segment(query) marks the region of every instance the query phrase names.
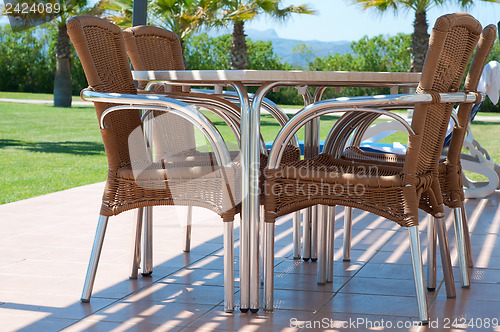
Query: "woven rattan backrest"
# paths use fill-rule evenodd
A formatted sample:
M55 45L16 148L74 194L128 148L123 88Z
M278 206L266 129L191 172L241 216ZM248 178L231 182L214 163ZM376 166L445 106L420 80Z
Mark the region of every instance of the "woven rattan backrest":
M493 46L496 39L497 29L495 25L491 24L484 28L480 38L472 61L469 70L464 86L464 90L467 91L476 92L481 75ZM458 165L465 135L466 130L471 116L471 111L473 107L473 104L460 104L457 112L457 116L460 128L455 127L454 129L447 156L448 162L454 165Z
M129 63L127 57L121 29L115 25L102 19L90 16L78 16L70 19L67 23L68 33L79 55L90 89L99 92L133 94L137 93L131 74ZM130 165L128 142L130 133L141 124L139 112L134 110L111 113L106 119L107 128L101 131L110 170L114 170L121 166ZM114 105L103 103L94 103L98 119L105 110Z
M176 34L170 31L161 28L149 26L137 26L123 30L126 49L135 70L184 70L184 67L180 42ZM169 160L169 156L183 154L189 154L196 146L195 134L193 125L187 121L173 114L164 114L156 120L161 122L159 131L155 137L156 149L156 157ZM182 90L180 86L171 86L172 92L181 92ZM148 82L139 81L139 88L144 88Z
M135 70L185 70L184 66L180 41L176 34L170 31L156 27L148 26L137 26L123 30L127 52ZM174 86L171 91L182 91L180 86ZM139 87L144 88L147 82L139 81Z
M464 13L459 13L441 16L436 22L430 36L429 47L426 57L418 92L427 92L433 94L438 100L439 96L435 93L458 91L471 56L478 41L481 30L481 24L471 16ZM420 104L415 107L412 123L412 127L417 135L409 140L405 166L405 173L410 174L420 174L436 170L450 117L452 112L453 104L430 103L432 104Z

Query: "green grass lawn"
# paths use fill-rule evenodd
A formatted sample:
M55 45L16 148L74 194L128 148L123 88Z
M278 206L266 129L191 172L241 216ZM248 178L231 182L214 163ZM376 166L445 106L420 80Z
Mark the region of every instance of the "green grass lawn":
M95 113L93 107L56 108L48 105L40 105L0 103L0 174L2 174L0 204L11 202L83 185L104 181L107 173L107 162ZM476 121L473 125L474 135L489 152L495 160L500 161L500 147L498 143L497 134L500 123ZM265 141L272 141L280 128L270 116L262 115L261 128ZM230 146L235 149L235 140L229 129L219 120L210 115ZM336 116L322 117L321 128L321 139L324 139ZM384 140L388 142L396 141L405 142L405 135L401 133ZM299 133L299 139L303 139L302 129Z
M106 159L96 118L94 109L89 107L75 107L70 109L58 108L46 105L39 105L0 103L0 174L2 174L0 204L45 194L65 189L106 180Z
M15 99L41 100L53 100L53 94L39 93L14 92L8 92L0 91L0 98ZM74 101L82 101L82 99L78 96L73 96L72 99Z

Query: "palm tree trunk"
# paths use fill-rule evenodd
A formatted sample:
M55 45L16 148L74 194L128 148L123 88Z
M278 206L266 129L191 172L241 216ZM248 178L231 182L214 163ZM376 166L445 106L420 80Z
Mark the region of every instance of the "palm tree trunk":
M428 25L426 17L426 11L421 12L416 12L415 15L414 28L414 32L412 36L412 53L411 72L421 72L422 70L429 42Z
M70 44L69 37L67 33L66 25L59 26L56 49L56 71L54 81L54 106L59 107L71 107L72 95L71 73Z
M179 41L180 41L182 57L184 66L185 71L186 70L191 69L187 67L187 62L185 54L186 54L185 52L186 44L184 38L181 38L179 37ZM180 36L179 34L177 35Z
M232 40L231 49L231 69L241 70L246 69L248 65L248 61L247 46L245 38L246 36L244 32L244 21L234 21L233 28Z

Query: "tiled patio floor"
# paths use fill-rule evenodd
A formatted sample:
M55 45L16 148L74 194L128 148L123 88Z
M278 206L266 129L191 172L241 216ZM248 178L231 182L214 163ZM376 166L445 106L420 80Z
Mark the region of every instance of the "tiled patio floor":
M321 286L316 284L316 263L291 259L291 221L286 217L278 221L276 230L275 313L243 314L238 310L233 314L223 313L223 287L222 225L218 217L207 210L195 210L191 253L183 253L183 234L181 223L184 219L185 209L168 207L156 208L154 218L154 271L152 277L129 280L134 223L134 212L129 212L110 219L91 303L80 303L81 290L96 226L103 184L96 184L0 206L0 331L137 331L203 331L210 330L267 331L298 330L302 327L316 327L310 330L365 330L372 325L377 330L383 324L397 330L408 330L408 324L416 320L417 310L407 232L392 222L355 209L353 232L352 262L342 262L343 208L337 207L335 278L333 283ZM435 292L427 292L432 326L447 331L445 324L451 325L455 321L487 325L500 320L500 211L499 206L500 193L486 199L468 201L467 205L475 263L470 289L461 289L458 268L455 272L457 298L447 300L442 282L442 275L438 269L439 287ZM452 218L448 217L449 238L454 256L455 246ZM238 304L238 242L236 242L236 300ZM428 220L424 218L422 224L422 248L426 246L425 227ZM430 327L411 327L416 332ZM461 325L458 330L472 329Z

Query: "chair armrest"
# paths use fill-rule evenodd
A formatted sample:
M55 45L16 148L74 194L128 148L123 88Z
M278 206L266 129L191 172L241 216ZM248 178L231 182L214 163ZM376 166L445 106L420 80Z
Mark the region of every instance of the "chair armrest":
M146 95L153 95L175 99L197 107L201 107L209 110L221 118L229 127L237 139L238 144L240 144L241 137L240 124L240 112L237 106L220 98L198 93L179 93L173 92L165 93L151 92L144 90L138 90Z
M278 123L282 128L286 122L288 122L289 118L285 112L276 104L268 98L263 98L261 105L261 108L265 109ZM201 89L192 89L190 93L195 93L201 95L205 94L208 95L212 95L226 100L239 102L239 98L238 94L234 91L226 91L222 90L222 93L217 92L217 90ZM180 85L176 81L175 83L168 81L151 81L146 85L145 90L151 89L160 84L167 86L170 85ZM299 148L299 142L296 136L291 143ZM262 153L268 153L265 151L265 143L261 136L262 147L261 150ZM249 99L253 100L254 94L248 94ZM166 92L166 94L170 94L173 92ZM240 118L240 114L238 114L238 119Z
M402 123L406 123L405 127L409 130L409 135L415 135L410 126L398 115L382 108L397 106L404 106L429 103L433 102L433 98L431 94L425 93L415 93L413 94L391 95L386 95L355 97L350 98L346 97L324 100L312 104L305 107L291 118L286 125L279 132L271 150L268 163L268 167L272 169L277 168L280 163L285 146L289 141L304 124L313 119L326 114L342 112L361 112L387 115ZM441 102L444 103L471 103L476 102L476 93L471 93L456 92L452 93L439 93ZM383 109L374 109L375 107Z
M231 166L231 160L228 149L220 133L210 120L209 120L199 111L196 108L185 103L174 99L155 95L139 95L112 93L105 93L88 90L84 90L81 95L83 100L97 102L121 104L123 105L111 107L102 113L100 121L101 130L106 128L104 121L106 116L114 112L122 110L150 110L173 113L187 120L200 130L208 140L215 154L218 163L222 166Z

